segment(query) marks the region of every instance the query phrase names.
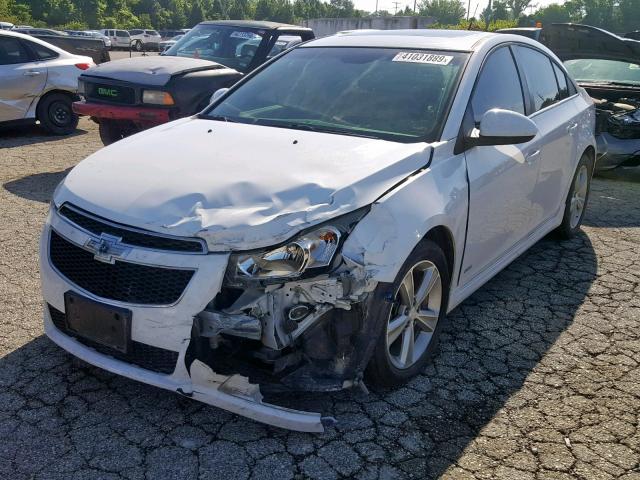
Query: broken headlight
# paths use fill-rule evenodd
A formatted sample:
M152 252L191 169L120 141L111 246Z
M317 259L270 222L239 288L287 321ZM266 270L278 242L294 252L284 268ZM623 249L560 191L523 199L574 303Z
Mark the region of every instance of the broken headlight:
M282 279L299 277L306 273L330 267L345 237L368 210L367 207L338 218L334 221L307 231L283 245L267 250L234 254L231 258L231 271L235 280L259 280Z

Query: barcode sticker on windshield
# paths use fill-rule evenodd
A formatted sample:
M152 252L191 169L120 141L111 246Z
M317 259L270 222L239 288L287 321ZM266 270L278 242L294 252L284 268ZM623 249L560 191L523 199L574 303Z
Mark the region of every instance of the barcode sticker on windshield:
M417 63L441 65L447 65L451 62L454 57L453 56L432 54L428 53L404 52L400 52L391 60L394 62L402 62Z

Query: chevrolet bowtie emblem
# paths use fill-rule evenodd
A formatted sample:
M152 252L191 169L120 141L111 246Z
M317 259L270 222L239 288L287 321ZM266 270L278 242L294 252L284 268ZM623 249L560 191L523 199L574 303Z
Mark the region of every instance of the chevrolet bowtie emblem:
M85 245L88 249L94 253L94 259L106 263L114 264L117 258L122 258L130 249L122 245L121 244L122 239L112 235L102 233L99 238L90 238Z

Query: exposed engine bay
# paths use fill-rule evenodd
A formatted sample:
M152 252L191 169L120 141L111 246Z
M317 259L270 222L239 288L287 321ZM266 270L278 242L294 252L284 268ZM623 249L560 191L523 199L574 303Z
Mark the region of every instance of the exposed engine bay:
M223 375L238 374L248 378L250 383L259 384L264 393L292 390L319 391L339 390L359 385L365 388L361 382L368 352L373 347L380 315L373 312L367 315L375 295L375 285L369 285L361 275L359 265L350 265L350 259L341 258L342 266L330 274L310 279L303 279L282 283L238 284L228 274L223 289L195 319L189 356L215 368L216 372Z
M593 99L596 106L596 133L608 132L617 138L623 139L640 138L640 98L629 98L623 97L614 102L604 99Z
M634 167L640 165L640 94L636 97L626 96L631 92L624 92L586 87L587 91L593 99L596 109L596 139L598 143L598 159L595 170L608 170L619 167Z

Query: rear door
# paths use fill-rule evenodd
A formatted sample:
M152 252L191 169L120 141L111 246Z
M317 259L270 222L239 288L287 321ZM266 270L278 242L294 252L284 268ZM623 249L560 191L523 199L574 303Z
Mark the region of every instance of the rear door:
M532 106L530 117L536 124L539 130L539 138L543 139L535 149L538 153L535 161L539 166L538 177L532 196L531 229L534 229L555 216L564 204L565 186L570 183L568 177L572 175L577 155L577 144L576 135L580 112L573 101L574 97L570 95L567 80L564 73L554 61L542 51L523 45L513 46L516 59L525 77Z
M32 103L42 92L46 83L47 67L38 62L34 62L30 52L21 40L15 37L0 36L0 121L7 121L24 119Z

